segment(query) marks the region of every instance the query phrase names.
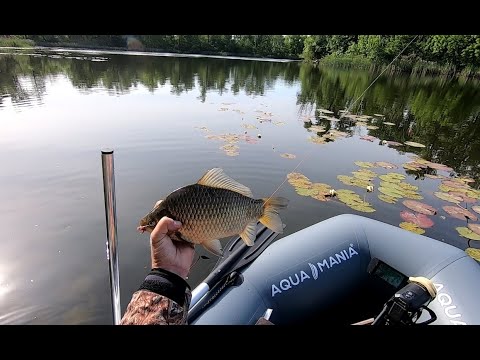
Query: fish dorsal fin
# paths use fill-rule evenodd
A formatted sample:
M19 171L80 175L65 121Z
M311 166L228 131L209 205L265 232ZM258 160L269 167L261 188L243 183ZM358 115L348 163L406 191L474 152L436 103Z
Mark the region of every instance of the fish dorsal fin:
M198 180L197 184L201 185L230 190L241 194L248 197L254 197L250 189L234 180L224 173L224 171L220 168L213 168L205 173L202 178Z

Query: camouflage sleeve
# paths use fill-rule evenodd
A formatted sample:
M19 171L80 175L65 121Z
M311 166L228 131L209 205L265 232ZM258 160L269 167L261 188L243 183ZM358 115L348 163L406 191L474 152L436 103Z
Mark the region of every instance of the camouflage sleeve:
M153 269L142 284L140 289L133 294L132 298L120 323L122 325L180 325L187 324L187 319L188 311L191 299L191 293L190 288L185 280L174 274L161 269Z

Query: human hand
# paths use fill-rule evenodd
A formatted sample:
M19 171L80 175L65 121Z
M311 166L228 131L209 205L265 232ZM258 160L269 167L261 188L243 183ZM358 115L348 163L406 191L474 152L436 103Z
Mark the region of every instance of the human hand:
M181 223L168 217L163 217L157 224L150 235L151 255L152 268L161 268L176 274L185 279L186 279L192 265L194 257L194 245L183 241L173 241L167 234L177 230L181 227Z

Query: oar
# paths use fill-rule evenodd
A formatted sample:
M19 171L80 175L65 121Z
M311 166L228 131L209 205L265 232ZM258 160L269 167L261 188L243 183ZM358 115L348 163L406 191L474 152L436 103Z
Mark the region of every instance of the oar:
M189 313L189 322L197 315L209 298L208 293L229 274L242 268L257 258L263 251L279 234L267 228L260 223L257 223L257 236L252 247L247 246L239 236L234 238L228 242L224 249L224 255L217 263L207 278L192 291L192 296Z

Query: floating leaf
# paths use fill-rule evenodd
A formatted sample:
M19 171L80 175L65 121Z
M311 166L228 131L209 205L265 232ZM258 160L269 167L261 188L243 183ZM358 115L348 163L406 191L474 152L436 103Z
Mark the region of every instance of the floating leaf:
M468 189L470 188L469 185L465 184L466 183L461 183L457 181L448 180L444 180L443 179L442 184L449 187L458 188Z
M421 148L425 148L426 146L420 143L408 141L403 143L406 145L410 145L409 146Z
M466 191L466 195L473 198L480 199L480 191L476 189L468 189L470 190Z
M477 201L477 199L466 196L466 194L458 192L452 192L448 193L454 196L459 197L460 197L463 202L468 203L476 203Z
M310 188L309 189L303 188L295 188L296 191L299 195L304 196L309 196L316 195L317 193L316 191Z
M358 211L363 212L373 212L376 210L367 202L363 201L361 197L353 191L341 189L337 191L337 196L340 201L344 203L351 208Z
M380 117L384 117L386 115L380 114L376 114L378 113L374 114L374 116Z
M429 167L433 169L449 172L450 172L454 170L452 168L445 165L432 162L428 161L425 161L425 164Z
M241 126L247 129L257 129L257 127L253 125L244 123L242 124L241 125Z
M477 213L480 214L480 206L472 206L471 209Z
M369 162L357 161L353 162L358 166L359 166L363 168L370 168L375 167L373 163Z
M296 157L296 155L287 153L284 153L279 156L281 156L288 159L295 159Z
M466 183L471 183L475 182L475 180L471 178L470 178L458 177L460 178L451 179L454 181L458 181Z
M371 125L367 125L366 128L370 130L376 130L380 128L377 126Z
M225 151L225 153L229 156L235 156L239 155L238 149L240 148L236 145L232 144L227 144L221 147L220 148Z
M424 203L413 200L407 200L403 201L403 203L406 207L419 213L427 215L435 215L437 212L437 210L431 206Z
M392 141L386 141L386 145L387 144L390 146L403 146L403 144L398 142Z
M320 108L321 109L318 109L316 110L322 113L330 114L334 114L334 112L329 110Z
M480 240L480 235L473 232L473 231L466 227L456 227L457 232L461 235L460 236L464 237L471 240Z
M474 224L470 223L466 226L468 226L468 228L478 235L480 235L480 224Z
M304 175L300 173L291 172L287 176L288 181L292 186L297 187L301 187L306 188L311 187L312 183L309 178Z
M325 144L327 141L326 142L325 138L316 136L313 136L308 138L309 141L317 144Z
M357 186L366 189L370 184L371 186L371 182L367 180L359 178L342 175L338 175L337 178L338 180L347 185L353 186Z
M445 179L445 176L441 175L425 174L426 177L434 179Z
M311 126L307 129L315 132L325 132L326 130L323 126L315 125Z
M417 234L421 234L425 233L425 230L422 229L415 224L413 223L407 222L403 222L399 224L400 228L410 231Z
M397 125L395 123L387 122L383 122L383 124L390 126L392 126Z
M466 209L463 208L459 206L443 206L444 211L448 213L451 216L460 220L466 220L466 218L475 221L477 221L477 217L472 213Z
M398 186L403 189L407 192L416 192L418 190L418 186L412 185L408 183L404 182L400 182L399 184L398 182Z
M462 198L461 197L455 196L449 193L439 192L434 192L434 195L439 198L443 200L457 204L459 204L462 200Z
M277 121L272 123L277 126L283 125L286 123L282 121Z
M429 228L433 226L434 222L427 216L423 214L418 214L410 212L404 210L400 212L400 217L407 222L413 223L422 228Z
M365 136L361 136L360 139L365 140L372 142L376 141L377 139L378 141L378 138L368 135L363 135Z
M381 162L376 162L373 164L377 167L381 167L387 169L397 169L398 167L394 164L387 162L379 161Z
M438 189L444 192L462 192L460 188L454 188L446 186L447 185L440 184L438 187ZM465 189L464 189L465 191L467 190Z
M472 248L467 248L465 251L469 256L478 261L480 261L480 249Z
M393 204L396 203L396 198L383 194L378 194L378 198L383 201L389 203Z
M376 173L367 169L361 169L357 171L353 171L352 173L354 177L365 180L373 180L377 175Z
M388 180L383 179L385 178L383 177L388 177L388 178L393 180L397 179L399 180L403 180L407 177L405 175L393 172L391 172L381 176L384 176L380 178L383 178L381 179L386 181ZM392 181L388 181L389 182L394 182Z
M367 126L368 124L364 122L360 121L357 121L356 124L358 126Z

